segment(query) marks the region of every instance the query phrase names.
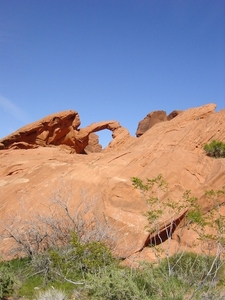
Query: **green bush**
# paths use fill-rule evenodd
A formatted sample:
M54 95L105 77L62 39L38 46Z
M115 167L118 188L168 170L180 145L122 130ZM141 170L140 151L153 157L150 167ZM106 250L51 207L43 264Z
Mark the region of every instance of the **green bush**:
M172 271L173 276L176 276L184 282L185 282L192 286L194 285L198 285L207 275L208 273L207 281L211 281L216 274L215 272L216 264L212 271L208 274L209 271L212 265L214 260L214 256L203 255L199 255L195 253L185 252L180 252L182 253L177 253L170 258L170 264ZM165 264L165 269L167 266L167 264Z
M139 269L106 267L96 274L89 274L87 278L89 292L88 295L92 300L146 300L150 299L157 300L167 299L168 300L183 300L186 292L190 292L189 286L176 276L168 276L165 263L160 263L157 267L149 263L144 263Z
M88 264L82 271L78 270L79 264L73 260L74 256L66 256L66 252L59 251L52 256L47 252L42 254L42 267L39 263L39 271L31 269L34 263L30 260L15 260L4 263L4 275L9 271L14 273L15 278L19 279L19 289L13 293L19 297L25 296L30 299L60 299L65 296L76 295L75 299L110 300L145 300L149 299L156 300L160 300L165 299L169 300L200 299L220 299L221 293L219 287L214 285L215 279L217 282L221 281L221 288L223 292L224 284L224 270L219 266L224 266L224 262L219 260L212 267L215 257L184 252L178 253L170 257L170 266L171 272L168 271L168 263L166 258L159 260L157 264L142 262L140 267L135 269L128 267L119 266L114 260L104 261L97 266L101 251L97 251L98 247L96 243L93 257L91 256L90 262L95 258L98 262L94 268ZM50 270L48 275L50 280L45 283L46 269ZM35 286L44 289L39 293L35 293ZM82 285L74 285L75 280L80 281L84 281ZM8 289L4 295L11 294L13 290ZM74 245L81 244L77 240ZM72 282L66 282L67 277ZM221 271L219 275L216 272ZM212 283L215 289L212 289ZM37 257L37 261L41 259Z
M14 277L10 267L10 264L1 262L3 263L0 264L0 298L4 297L5 296L11 295L13 291L14 281Z
M110 250L103 242L98 242L94 241L86 243L81 243L81 242L75 232L72 236L71 244L72 248L71 257L72 259L77 261L80 271L93 273L99 270L99 269L108 265L111 265L114 261L114 259Z
M224 143L220 141L212 140L209 144L205 144L204 147L204 149L207 155L211 157L220 158L224 158L225 156L225 143Z
M146 289L141 289L135 281L135 275L136 271L134 270L135 273L132 274L131 270L127 269L114 268L110 267L106 267L100 271L96 274L89 274L87 278L88 282L88 287L89 291L88 295L90 299L103 300L145 300L149 299L146 292Z
M84 278L87 273L93 273L97 272L102 268L108 265L113 264L114 260L111 252L108 247L101 242L94 242L82 243L79 238L77 234L73 233L70 243L67 247L51 249L35 257L32 262L35 272L42 273L45 279L45 283L56 280L74 282L78 281Z

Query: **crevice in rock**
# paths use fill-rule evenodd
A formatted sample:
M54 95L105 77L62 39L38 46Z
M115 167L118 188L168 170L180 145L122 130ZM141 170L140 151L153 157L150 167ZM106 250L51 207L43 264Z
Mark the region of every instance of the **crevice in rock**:
M166 223L161 226L160 225L158 230L153 230L148 236L142 248L136 252L141 252L145 247L152 246L160 245L171 237L181 222L185 217L188 211L186 210L184 213L177 218L173 220L165 222Z

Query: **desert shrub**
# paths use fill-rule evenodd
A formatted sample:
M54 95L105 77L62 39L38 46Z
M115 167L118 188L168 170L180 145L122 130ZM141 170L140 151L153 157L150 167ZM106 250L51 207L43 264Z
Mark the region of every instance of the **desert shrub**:
M134 279L134 273L133 275L130 269L125 269L115 268L109 267L104 268L96 274L88 274L87 281L88 279L88 291L89 289L88 295L90 299L107 300L119 300L121 299L126 300L145 300L149 299L144 288L141 290L137 284Z
M70 282L73 284L81 284L84 282L76 282L85 277L87 273L96 273L102 268L108 265L112 265L115 260L110 250L106 245L101 242L92 242L82 243L77 234L76 233L72 233L70 244L66 247L50 249L39 255L33 258L32 264L36 272L42 273L44 278L45 282L57 280L66 281Z
M36 287L38 287L42 285L43 281L43 279L41 275L35 273L32 267L31 260L30 258L26 257L22 258L18 258L7 261L2 261L1 266L4 266L4 272L6 274L5 270L8 270L10 275L12 279L10 284L12 288L10 288L10 292L8 294L13 295L15 299L24 296L25 294L28 299L32 298L35 286Z
M171 272L169 276L167 260L163 259L157 264L142 262L139 268L133 269L129 267L122 267L116 263L108 261L108 265L102 264L100 268L88 269L78 276L77 271L78 265L74 261L70 259L63 261L61 260L67 256L59 250L58 256L54 256L54 259L50 259L49 253L46 253L45 262L50 262L47 268L49 268L52 276L48 282L43 286L44 277L42 272L33 269L31 267L34 261L28 260L20 262L16 261L9 262L10 265L14 265L13 270L16 276L21 273L29 273L28 277L22 285L17 295L20 296L24 295L30 298L39 300L66 299L67 295L72 295L77 299L119 300L123 299L128 300L132 299L137 300L141 299L145 300L149 299L158 300L166 299L170 300L197 299L221 299L219 291L207 289L210 285L216 267L212 270L211 275L204 284L204 289L198 290L194 293L194 297L191 296L199 283L203 282L205 274L209 270L213 257L202 256L192 253L184 253L176 254L170 258ZM35 287L46 288L35 294ZM21 270L17 270L20 264ZM46 268L44 263L42 267ZM66 281L69 277L69 282Z
M214 278L217 265L220 263L219 260L208 276L207 274L211 267L215 258L214 256L200 255L195 253L187 252L181 252L173 255L170 259L170 264L172 271L172 275L175 276L184 282L188 283L189 286L197 285L206 277L207 282L211 282ZM167 268L167 263L165 263L165 268Z
M167 199L163 196L167 195L169 188L168 184L163 177L161 173L158 176L152 179L147 178L146 181L144 181L134 176L131 180L134 187L140 189L143 195L144 200L148 206L149 209L144 213L148 220L149 225L145 228L151 233L151 238L148 245L154 247L161 244L167 240L171 240L173 234L175 230L182 220L185 219L188 226L191 223L196 225L196 228L201 227L202 228L205 224L202 211L197 201L198 199L192 195L190 190L187 190L183 193L181 201L174 201L169 198ZM168 254L168 250L164 252Z
M71 253L73 261L76 259L79 263L79 267L80 271L93 273L97 271L101 268L111 264L115 261L114 260L112 253L108 247L102 242L94 241L86 243L82 243L79 239L79 238L74 232L70 243L72 247L72 249Z
M220 158L224 158L225 156L225 143L224 143L221 141L212 140L210 143L204 145L204 149L207 155L211 157Z
M180 279L175 276L168 276L168 270L166 269L166 265L163 260L159 265L155 265L148 263L144 262L138 272L135 272L134 279L138 286L140 290L144 289L149 299L156 299L154 300L164 299L173 300L171 299L179 300L183 300L184 290L184 284Z
M36 296L36 300L64 300L69 299L64 291L52 288L51 288L44 291L39 291Z
M57 245L59 247L63 247L67 246L71 238L71 232L75 232L81 241L85 243L93 241L107 242L108 245L112 248L116 247L115 231L112 225L109 225L103 213L98 210L98 197L88 198L84 192L81 195L81 199L74 208L71 202L73 201L72 191L70 195L65 195L61 190L54 195L44 204L48 206L47 214L37 213L31 214L29 210L26 209L26 203L21 203L21 211L16 211L17 215L10 217L7 222L0 222L0 226L2 230L0 233L0 240L9 239L12 244L10 254L33 257L39 253L43 253L45 250L53 248Z
M218 276L218 269L219 271L225 262L220 260L215 256L213 256L202 254L198 254L190 252L179 252L170 257L170 265L171 271L169 274L168 263L166 258L162 260L159 264L149 271L149 266L144 264L145 278L149 278L153 277L153 281L151 282L151 286L154 287L154 292L157 292L158 295L162 295L162 298L158 297L152 299L155 299L205 299L224 299L223 296L224 290L222 290L217 286ZM149 273L154 275L149 276Z
M11 269L10 264L2 262L0 265L0 298L4 297L5 296L11 295L13 291L14 281L14 277Z
M224 237L225 221L221 208L224 204L223 198L225 193L225 187L215 191L214 190L206 191L204 196L207 202L211 203L212 209L203 215L203 213L197 198L193 196L189 190L185 191L182 196L181 201L174 201L168 197L168 184L164 179L160 173L157 177L144 181L136 177L131 178L134 187L140 189L143 195L143 198L149 208L144 214L148 220L147 230L149 231L149 247L151 247L159 266L158 270L162 275L165 282L161 284L162 288L159 293L164 293L164 298L168 300L172 293L165 294L170 291L170 288L163 290L166 282L169 282L168 288L173 284L176 288L173 289L178 291L181 287L187 289L187 284L192 286L190 293L190 299L195 299L205 288L209 288L213 292L214 287L222 266L224 264L221 258L224 252L225 241ZM177 244L176 255L171 257L171 244L173 235L177 227L184 229L178 234L190 229L198 234L195 245L201 247L202 255L196 255L187 253L185 248L179 248L180 244ZM177 298L182 297L178 293Z
M32 216L26 208L26 203L21 203L21 210L18 215L8 219L8 222L0 222L3 231L0 239L11 239L12 245L10 255L21 255L26 257L25 261L18 263L22 263L20 271L16 260L9 263L14 265L13 270L16 275L17 280L16 287L16 295L20 296L25 295L29 297L33 297L34 287L43 287L47 289L51 285L59 289L63 286L70 293L75 287L85 285L85 278L87 273L94 273L106 266L114 263L114 259L110 250L116 247L115 231L112 225L109 225L102 212L98 210L97 197L87 198L86 194L82 192L82 198L75 208L71 203L73 198L71 193L67 198L63 193L57 192L55 196L49 200L49 211L44 214L34 213ZM1 280L4 280L4 293L5 295L6 276L5 272L3 279L0 279L0 283L2 290Z
M140 268L136 269L126 268L114 268L108 267L103 269L97 274L89 274L87 278L88 282L89 295L90 299L119 300L123 299L128 300L137 300L141 299L145 300L149 299L158 300L166 299L171 300L180 300L184 299L184 292L186 285L179 279L175 276L167 277L167 271L164 265L155 266L149 263L143 263Z

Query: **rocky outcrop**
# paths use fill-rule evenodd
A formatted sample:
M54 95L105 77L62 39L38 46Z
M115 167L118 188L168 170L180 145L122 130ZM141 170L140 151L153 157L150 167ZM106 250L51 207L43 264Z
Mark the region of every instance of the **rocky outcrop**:
M83 142L79 137L79 132L78 128L80 125L80 119L78 113L75 111L69 110L66 111L50 115L36 122L30 124L21 128L15 132L4 138L0 140L0 143L4 145L4 149L9 149L11 148L16 149L20 148L24 149L35 148L42 146L44 147L54 145L66 145L74 148L76 152L81 153L84 147Z
M81 124L78 112L71 110L66 111L50 115L38 121L21 128L8 136L0 140L0 149L30 149L40 147L59 146L76 153L82 154L86 153L85 148L89 145L88 151L93 152L101 150L101 146L97 144L96 135L92 135L89 144L89 137L92 133L106 129L113 131L113 137L117 140L121 140L121 132L125 133L125 137L129 138L130 136L129 132L116 121L108 121L95 123L85 128L79 128L80 124Z
M92 132L89 136L89 139L88 144L85 148L85 150L84 148L85 153L95 153L100 152L102 151L102 147L99 143L99 138L97 134L93 133Z
M177 116L181 111L177 110L175 110L172 112L167 116L165 111L161 110L159 111L154 111L148 114L143 120L139 122L138 127L136 132L136 136L139 137L142 135L149 129L156 124L160 122L169 121Z
M179 115L182 111L180 110L176 110L172 111L167 117L168 122L169 121Z
M184 190L190 190L199 200L199 204L205 213L216 205L212 202L207 202L204 196L205 190L219 189L225 184L225 159L215 159L207 156L203 149L204 144L213 139L225 142L225 109L215 113L216 104L209 104L201 107L192 108L179 113L169 121L158 122L138 138L131 137L128 131L117 122L113 121L96 123L79 130L77 113L69 111L60 118L61 126L58 130L52 115L46 123L41 121L32 135L34 128L33 123L25 130L20 130L1 141L5 150L0 152L0 220L4 225L10 219L27 211L27 215L44 214L50 212L50 205L60 197L70 203L75 212L81 200L81 192L85 191L86 200L96 199L97 210L117 233L117 243L120 255L128 260L143 259L150 260L154 258L151 248L146 247L149 242L158 238L154 232L149 233L145 226L149 223L144 215L149 209L141 192L133 188L130 177L138 177L143 179L156 177L160 172L169 184L169 193L161 197L163 202L166 196L180 203ZM160 238L165 239L165 231L168 227L173 236L169 247L171 255L178 247L191 251L198 251L196 244L197 238L194 232L180 225L185 212L172 216L167 222L159 223ZM85 155L72 155L67 151L62 151L62 145L81 153L88 141L84 142L85 138L100 130L112 130L113 141L102 151ZM28 143L28 150L20 149L14 152L14 148L19 147L17 143ZM0 248L5 251L4 240ZM74 140L74 136L80 140L80 144ZM224 208L221 207L221 214L225 214Z
M167 119L166 112L162 110L160 111L155 111L148 114L143 120L139 122L138 127L136 132L136 136L139 137L142 135L149 129L156 124L160 122L166 121Z

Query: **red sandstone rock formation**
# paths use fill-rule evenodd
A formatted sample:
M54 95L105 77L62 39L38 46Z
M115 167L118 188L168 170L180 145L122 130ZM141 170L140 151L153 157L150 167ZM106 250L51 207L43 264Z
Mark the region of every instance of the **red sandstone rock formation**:
M138 127L136 132L136 136L139 137L142 135L149 129L156 124L160 122L169 121L177 116L177 115L182 112L178 110L175 110L172 112L167 116L165 111L161 110L162 111L154 111L148 114L143 120L139 122Z
M80 154L85 153L85 149L89 144L89 151L94 152L100 150L100 145L97 146L96 136L92 134L91 145L89 142L89 136L94 132L106 129L113 131L113 138L120 140L121 133L125 134L128 138L130 136L128 131L117 122L113 121L95 123L85 128L79 128L80 124L81 124L79 114L75 111L69 110L62 112L53 114L19 129L19 130L0 140L0 149L30 149L40 147L59 146ZM93 147L94 144L95 150Z
M84 148L85 153L91 153L89 152L93 153L100 152L102 151L102 147L99 143L99 138L97 134L93 133L92 132L89 136L89 139L88 144L85 148L85 150Z
M81 199L80 192L85 189L87 199L98 198L98 210L110 224L117 229L120 256L129 259L153 259L152 249L145 246L152 237L146 229L147 221L143 213L149 209L140 192L134 189L131 183L131 177L135 176L142 179L153 178L161 172L170 185L169 197L177 201L181 201L183 192L187 189L197 196L203 211L211 210L213 203L207 203L203 196L205 190L218 189L224 185L225 179L225 159L216 159L206 156L203 150L203 145L213 139L225 142L225 109L215 113L215 105L211 104L200 107L191 109L181 112L173 119L157 123L138 138L132 138L127 130L123 128L116 122L99 122L79 130L80 121L77 117L77 113L72 111L51 116L21 129L1 141L4 151L0 151L0 220L5 223L12 217L17 215L25 207L29 215L39 212L44 214L48 213L49 204L58 190L64 192L66 200L70 199L72 205L75 209ZM67 151L63 151L60 145L64 145L81 154L89 142L86 140L90 134L104 129L112 130L113 140L102 152L85 155L72 155ZM191 251L199 251L195 248L196 234L183 228L181 233L178 223L182 215L172 216L171 224L175 224L173 236L170 247L171 255L177 246L182 246ZM6 250L5 241L1 241L1 249ZM24 151L23 146L28 149Z

